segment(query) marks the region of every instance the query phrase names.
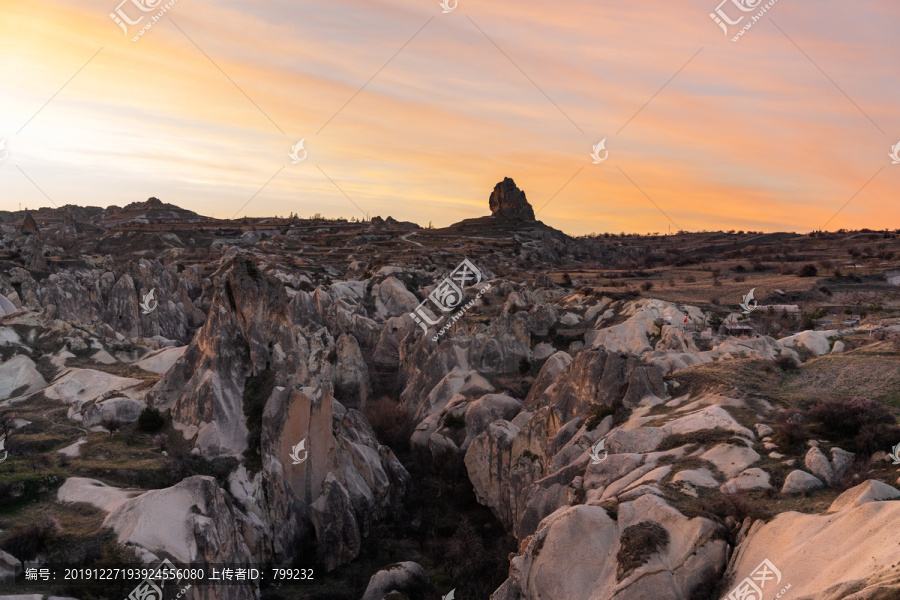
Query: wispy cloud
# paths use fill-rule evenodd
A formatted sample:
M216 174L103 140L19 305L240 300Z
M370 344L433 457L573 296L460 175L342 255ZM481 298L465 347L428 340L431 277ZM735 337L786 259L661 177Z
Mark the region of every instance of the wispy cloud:
M664 231L670 223L621 173L626 172L672 219L687 229L785 229L803 231L822 225L887 161L886 151L900 139L900 76L891 48L900 8L886 2L850 7L833 0L809 8L779 2L776 21L790 40L770 21L759 23L735 45L707 18L712 6L704 0L662 5L647 2L613 6L575 0L557 4L506 1L488 4L460 1L458 10L443 16L436 2L231 2L180 0L165 17L135 44L107 16L116 6L107 0L35 1L3 7L0 26L0 138L9 137L10 159L0 167L0 210L47 202L14 166L18 165L59 203L120 205L153 195L204 213L231 214L259 192L242 214L322 214L348 217L359 212L326 176L368 213L441 226L487 213L487 197L496 181L513 176L536 208L543 205L583 165L587 165L540 214L541 220L567 231ZM900 211L893 197L900 172L886 168L830 223L830 227L900 227ZM102 51L21 133L12 135L102 46ZM589 149L605 137L611 158L602 165L590 165ZM286 153L303 137L309 160L292 166ZM346 103L326 128L316 133Z

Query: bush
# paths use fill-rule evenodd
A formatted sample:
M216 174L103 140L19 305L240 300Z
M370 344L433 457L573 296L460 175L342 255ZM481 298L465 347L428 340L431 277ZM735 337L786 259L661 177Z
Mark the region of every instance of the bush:
M798 275L800 277L813 277L817 275L818 271L817 267L812 264L806 264L799 270Z
M789 371L796 370L799 366L798 360L794 356L787 354L782 354L776 359L772 362L781 370L786 372Z
M138 429L145 432L152 432L161 429L165 424L165 419L159 410L148 405L140 414L137 422L138 424Z
M159 434L153 437L153 444L158 447L161 451L165 451L167 446L168 440L168 436L165 434Z
M44 515L37 522L14 530L4 541L0 547L22 561L30 561L37 557L38 553L50 545L50 542L63 530L57 518Z
M641 284L641 289L644 291L648 291L652 290L654 286L652 282L648 281L646 281Z
M800 448L810 437L805 418L801 412L796 410L781 410L776 415L773 427L774 432L772 436L773 442L777 444L781 449L788 451Z
M880 449L887 448L900 441L900 432L896 419L886 407L878 402L864 397L852 397L839 400L834 399L820 400L814 403L806 413L812 429L818 434L852 452L868 454Z
M644 521L625 528L620 537L620 547L616 557L617 561L617 581L622 581L626 576L645 563L657 552L665 551L669 543L669 535L667 530L654 521Z
M524 376L531 371L532 367L531 362L525 357L521 357L519 364L519 373Z

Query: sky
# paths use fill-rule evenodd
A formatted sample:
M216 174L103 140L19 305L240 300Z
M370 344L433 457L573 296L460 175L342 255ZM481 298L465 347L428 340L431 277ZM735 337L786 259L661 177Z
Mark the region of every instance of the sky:
M219 0L26 0L0 0L0 167L0 210L68 205L121 206L152 197L215 217L289 215L358 218L379 215L439 227L487 214L490 191L505 177L514 178L543 222L571 234L719 230L793 231L900 228L900 168L889 155L900 142L900 68L895 44L900 4L892 0L850 3L833 0L728 0L632 1L446 0L447 13L437 0ZM718 11L730 22L727 35L709 14ZM120 27L109 15L117 12L137 24Z

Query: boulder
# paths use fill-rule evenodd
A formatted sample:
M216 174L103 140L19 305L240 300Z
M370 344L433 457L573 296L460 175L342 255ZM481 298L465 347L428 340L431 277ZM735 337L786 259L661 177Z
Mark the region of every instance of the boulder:
M801 346L816 355L823 355L828 353L831 349L831 344L828 338L840 336L839 331L822 331L806 330L791 336L786 337L778 341L783 345L790 348Z
M834 474L834 480L836 483L841 481L854 462L855 455L838 447L833 447L831 450L831 463Z
M428 575L420 564L410 561L396 563L375 573L370 579L362 600L381 600L390 592L395 590L401 592L412 592L411 596L428 585L429 581Z
M893 487L877 480L868 480L863 483L846 491L836 498L830 506L827 512L835 512L854 508L870 502L875 502L900 498L900 491Z
M36 392L48 384L43 377L37 370L34 362L25 355L19 354L0 364L0 400L5 400L15 395L16 397Z
M93 403L84 413L82 423L86 427L101 425L108 421L123 424L136 422L140 414L147 406L144 402L125 397L119 397Z
M814 489L825 487L820 479L804 471L798 470L793 470L788 475L781 490L781 494L796 494L805 493Z
M770 483L770 474L759 468L750 468L743 471L736 477L730 480L721 486L722 491L730 492L743 491L755 489L773 489Z
M833 469L827 458L817 446L810 448L805 457L805 465L808 470L820 480L829 485L833 485L835 478Z
M377 318L384 319L395 317L414 311L420 303L414 294L408 290L400 280L393 276L389 276L379 284L372 286Z
M16 312L18 310L14 304L4 295L0 293L0 316L2 316Z

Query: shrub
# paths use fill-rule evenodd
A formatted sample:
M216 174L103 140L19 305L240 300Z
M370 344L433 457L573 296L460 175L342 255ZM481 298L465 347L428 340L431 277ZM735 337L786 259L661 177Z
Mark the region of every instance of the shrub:
M818 271L817 267L812 264L807 264L800 268L798 275L800 277L813 277L817 275Z
M63 530L57 518L44 515L35 523L15 529L4 541L1 546L4 551L8 552L23 562L32 560Z
M781 410L776 415L773 427L774 432L772 436L773 442L784 450L788 451L800 448L810 437L805 418L801 412L796 410Z
M654 286L652 282L648 281L646 281L641 284L641 289L644 291L648 291L652 290Z
M772 362L782 371L790 371L795 370L799 367L799 363L797 359L792 355L786 354L782 354L776 359Z
M148 405L140 414L137 422L138 424L138 429L145 432L152 432L161 429L165 424L165 419L159 410Z
M524 376L532 370L532 366L528 358L523 356L520 360L519 365L519 373Z
M616 557L617 561L617 581L621 581L629 574L648 561L651 556L666 549L669 543L669 535L666 529L654 521L644 521L625 528L620 537L620 547Z
M813 430L818 434L838 444L849 451L867 454L890 446L896 443L900 434L896 419L885 406L876 401L862 397L852 397L839 400L834 399L820 400L814 403L806 414Z
M772 515L764 503L754 502L746 490L735 489L724 486L723 492L705 498L702 502L705 512L717 515L724 518L730 516L740 525L748 517L754 519L769 519Z
M159 450L165 451L167 446L168 440L168 436L165 434L159 434L153 437L153 444L161 449Z

